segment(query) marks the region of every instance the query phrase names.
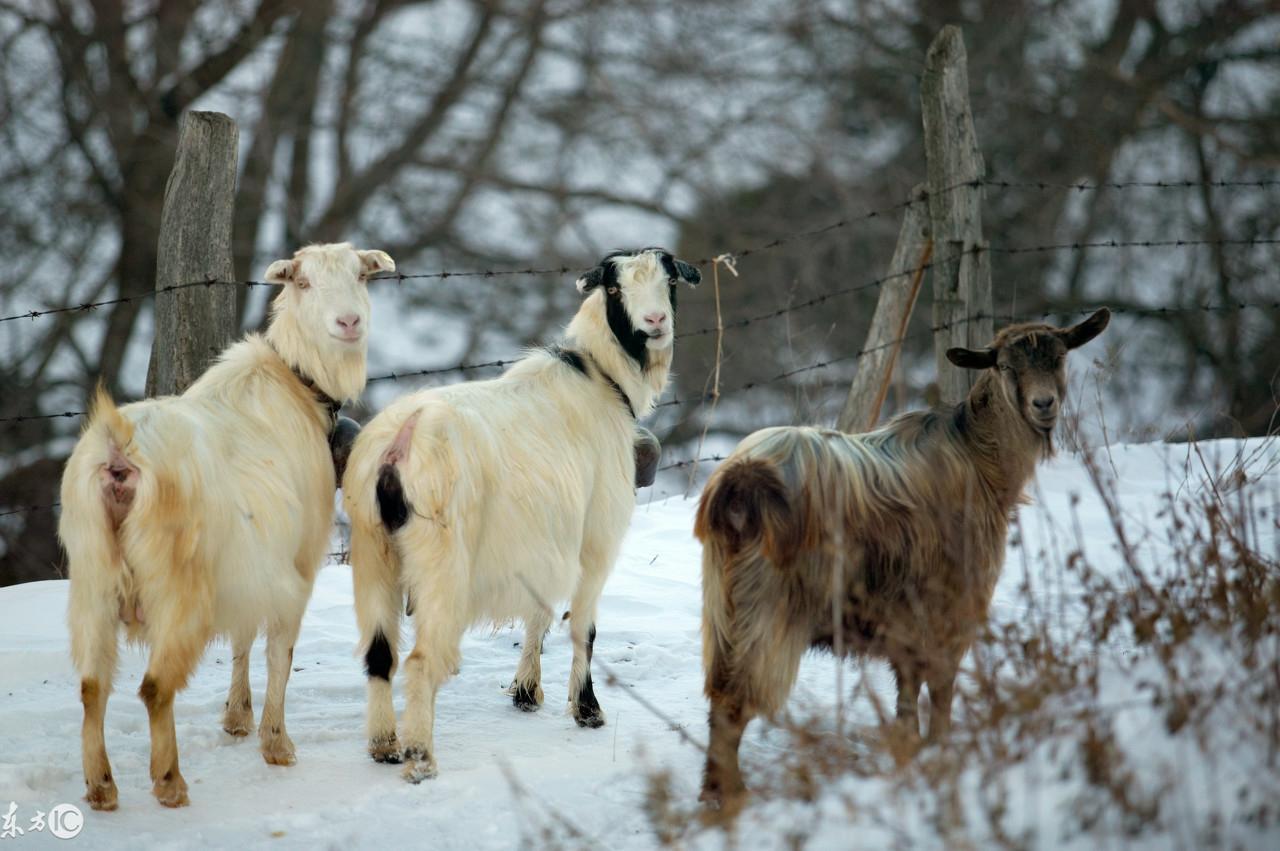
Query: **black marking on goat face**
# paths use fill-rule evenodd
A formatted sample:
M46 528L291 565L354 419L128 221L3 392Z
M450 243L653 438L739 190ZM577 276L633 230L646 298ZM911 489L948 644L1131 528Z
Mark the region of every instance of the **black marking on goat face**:
M616 283L616 274L615 283L606 289L606 315L608 324L621 348L643 369L647 366L647 345L649 338L648 334L635 328L624 304L620 288Z
M680 276L676 266L676 261L668 251L658 249L660 262L668 280L668 290L673 319L678 312L677 281Z
M579 290L585 294L601 286L605 289L607 323L620 346L643 370L646 366L649 336L647 332L635 328L625 306L615 264L616 258L637 256L647 253L655 253L668 280L668 292L672 318L677 312L677 283L682 280L691 285L697 285L702 278L697 268L673 257L670 252L660 247L650 246L637 251L617 250L606 255L597 266L581 277L578 282Z
M367 678L380 678L389 682L393 660L392 653L388 641L380 629L376 632L365 657L365 667Z
M406 524L410 510L405 498L398 470L393 465L387 464L380 469L375 491L382 522L389 532L395 532Z

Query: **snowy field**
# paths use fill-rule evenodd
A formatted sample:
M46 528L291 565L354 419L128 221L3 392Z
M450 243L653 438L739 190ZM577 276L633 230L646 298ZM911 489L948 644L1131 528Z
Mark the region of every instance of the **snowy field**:
M150 795L147 719L136 693L146 662L141 651L125 649L107 716L107 747L120 793L118 812L94 813L84 806L79 747L81 711L65 628L66 582L50 581L0 589L0 817L15 803L14 822L26 835L0 839L0 849L60 844L48 830L29 831L32 817L61 803L81 804L86 821L74 843L96 848L206 847L503 849L541 845L549 835L565 846L649 848L659 844L644 809L648 775L669 769L680 807L696 798L702 755L672 725L703 741L706 705L701 694L699 548L690 531L695 501L678 497L650 502L643 492L621 556L601 602L594 679L609 722L602 730L579 730L564 708L571 653L567 628L557 624L546 642L543 663L546 706L534 715L517 712L504 692L517 667L520 630L474 631L464 641L462 671L439 693L435 739L440 776L415 787L401 781L398 768L375 764L364 754L364 676L353 651L356 640L349 567L338 564L322 570L296 649L286 715L299 763L290 769L265 765L254 737L235 740L219 728L230 671L229 648L214 644L175 706L182 770L190 786L190 807L166 811ZM1054 558L1079 531L1094 563L1120 565L1110 522L1078 459L1064 453L1042 469L1020 518L1022 545L1011 548L993 615L996 621L1018 621L1029 602L1059 613L1065 628L1079 610L1081 591ZM1251 803L1234 800L1238 785L1275 789L1276 765L1263 753L1230 753L1206 763L1200 749L1169 740L1141 700L1131 700L1133 711L1116 722L1138 756L1137 779L1177 777L1148 847L1204 847L1201 822L1218 818L1222 844L1280 848L1275 828L1233 822ZM844 797L824 796L812 806L778 800L754 806L744 815L738 848L785 847L788 835L801 828L815 848L941 845L912 790L888 776L842 782ZM1069 815L1081 781L1047 754L1031 754L1024 774L1003 792L1008 824L1033 847L1097 847L1098 836L1072 832ZM1201 461L1181 446L1115 446L1104 466L1118 475L1120 506L1136 528L1154 530L1160 494L1204 488ZM1255 545L1270 558L1280 551L1275 514L1280 484L1275 443L1204 443L1208 467L1247 455L1254 477L1247 487L1260 512ZM846 695L859 683L892 705L892 679L879 664L838 666L828 657L807 657L792 703L834 717L839 673ZM790 739L783 730L757 721L748 730L742 749L747 783L782 755ZM845 708L850 736L872 735L873 704L864 695ZM1132 676L1103 677L1102 694L1120 705L1137 695ZM256 712L264 703L265 665L261 638L250 670ZM726 835L709 829L684 836L685 847L722 848ZM1135 543L1157 560L1165 544L1156 533ZM628 690L654 704L666 721L639 704ZM621 682L609 685L605 665ZM1101 651L1124 656L1120 645Z

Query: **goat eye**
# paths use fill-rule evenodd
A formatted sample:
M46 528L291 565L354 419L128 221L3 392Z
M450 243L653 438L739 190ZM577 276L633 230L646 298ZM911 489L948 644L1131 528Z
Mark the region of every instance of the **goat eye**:
M611 295L617 295L619 292L619 288L615 286L611 286L607 288L607 293Z
M309 289L311 285L309 281L301 278L296 281L296 285L300 290L304 290Z

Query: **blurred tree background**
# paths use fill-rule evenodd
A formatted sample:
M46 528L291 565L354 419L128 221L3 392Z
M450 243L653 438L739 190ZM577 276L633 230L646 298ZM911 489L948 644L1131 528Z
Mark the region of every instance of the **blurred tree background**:
M964 32L977 133L991 179L1053 183L1193 180L1194 187L1080 191L1058 187L988 188L984 231L995 248L1112 239L1275 239L1280 233L1280 186L1215 187L1213 181L1276 180L1280 170L1280 11L1268 0L938 0L688 0L428 0L33 1L0 3L0 183L0 311L5 315L146 291L153 286L160 209L182 111L213 108L233 116L242 134L234 249L237 275L248 280L305 241L343 239L389 251L404 272L587 265L611 247L665 243L690 260L752 246L902 202L925 175L918 86L927 45L945 23ZM1280 310L1252 309L1125 318L1099 373L1112 435L1127 439L1268 433L1280 391ZM1275 244L1149 250L1036 252L992 256L996 311L1028 316L1094 306L1139 307L1277 301ZM502 357L555 335L577 303L569 275L430 280L378 285L371 373ZM141 394L151 330L150 299L0 325L0 418L79 409L100 375L122 399ZM885 274L899 225L893 214L743 257L737 277L718 271L726 321L779 309ZM726 334L721 383L728 388L859 351L877 295L873 288ZM664 408L652 422L673 457L688 455L705 428L725 441L767 423L832 420L854 366L852 359L709 404ZM75 418L0 424L0 511L55 502L61 464L78 430ZM58 575L54 511L0 516L0 585ZM889 406L921 405L933 375L928 333L912 334ZM715 336L680 340L672 393L682 399L703 394L713 365ZM712 286L682 295L679 329L715 324ZM246 291L240 307L246 328L262 322L262 291ZM370 388L373 408L416 384L390 381ZM928 330L927 288L911 328Z

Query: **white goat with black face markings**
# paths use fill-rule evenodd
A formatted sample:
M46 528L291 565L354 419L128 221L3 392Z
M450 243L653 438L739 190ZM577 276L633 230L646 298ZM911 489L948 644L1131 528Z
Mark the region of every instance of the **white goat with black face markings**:
M83 760L88 800L93 809L116 809L117 792L105 749L103 719L116 664L118 633L123 622L128 637L152 647L139 692L150 715L152 792L166 807L188 804L187 786L179 771L172 703L214 635L230 636L235 658L223 726L231 735L247 735L253 725L248 678L248 652L260 627L267 631L268 686L260 728L261 753L269 764L289 765L296 757L284 723L284 697L294 643L331 531L335 474L328 441L339 402L357 397L365 386L369 303L365 282L370 274L395 268L383 251L357 251L345 244L313 245L269 266L265 279L285 287L273 302L271 323L264 335L251 334L231 347L181 396L151 399L119 407L101 390L62 478L59 534L69 558L71 651L81 678Z
M605 719L593 691L590 670L598 598L614 562L634 507L635 418L649 413L667 380L672 357L676 287L681 280L693 286L701 279L697 270L660 249L613 253L576 283L586 298L558 345L533 351L498 379L424 390L397 400L367 424L355 442L344 479L344 502L352 523L351 551L356 608L369 684L368 733L370 755L379 762L405 762L404 777L414 783L436 774L432 739L436 690L458 668L460 636L473 624L523 619L527 631L512 691L516 707L530 712L542 704L540 645L552 618L548 605L569 598L574 655L568 693L573 715L581 727L600 727ZM407 594L412 602L416 641L406 661L406 708L398 739L390 683L396 667L400 609Z

